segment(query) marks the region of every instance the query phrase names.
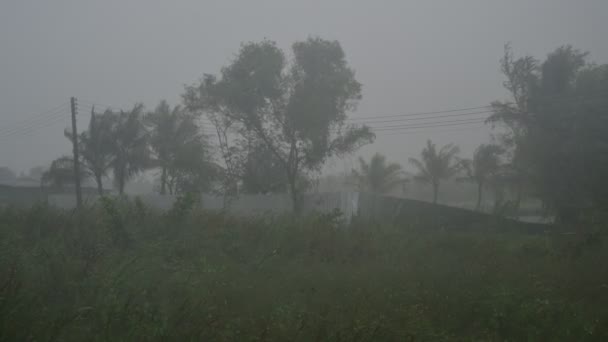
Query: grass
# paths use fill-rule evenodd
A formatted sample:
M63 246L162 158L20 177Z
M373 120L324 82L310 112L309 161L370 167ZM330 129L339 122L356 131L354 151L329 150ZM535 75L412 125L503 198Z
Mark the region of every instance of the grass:
M167 214L151 210L138 201L105 199L80 216L41 205L28 209L4 208L0 213L0 341L445 341L513 341L528 340L567 341L608 341L608 247L600 240L584 246L566 237L537 236L491 231L459 233L359 222L344 225L337 214L315 215L297 219L284 216L265 216L244 219L196 209L196 204L185 197Z

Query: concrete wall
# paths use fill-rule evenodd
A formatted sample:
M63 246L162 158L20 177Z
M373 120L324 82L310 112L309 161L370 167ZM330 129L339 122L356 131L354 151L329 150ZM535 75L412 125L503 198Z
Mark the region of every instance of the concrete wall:
M359 194L359 205L358 218L364 220L371 220L395 224L420 228L437 229L448 231L459 231L485 229L496 229L518 231L530 233L541 233L548 229L548 225L543 224L519 222L515 220L503 218L488 214L460 208L442 205L435 205L428 202L369 194Z
M302 203L303 212L321 212L328 213L338 209L348 222L354 217L361 220L371 220L410 227L459 231L473 229L482 229L496 227L507 228L529 232L542 232L547 229L548 225L518 222L470 210L407 199L354 192L344 192L340 193L321 193L305 194ZM273 213L278 214L291 212L292 206L290 196L283 194L272 195L242 195L230 201L227 210L232 213L239 215L258 215L266 213ZM167 210L171 208L177 196L152 194L138 196L146 205L162 210ZM210 210L222 210L224 206L224 198L207 194L203 194L201 198L202 208ZM75 199L73 195L49 195L49 203L58 207L68 209L75 207ZM84 196L84 203L93 203L97 200L96 196Z
M229 200L227 204L227 210L236 214L242 214L246 215L257 214L262 214L267 212L278 213L286 213L291 212L292 208L291 198L285 194L257 195L251 195L247 194ZM330 212L335 209L339 209L347 219L357 213L358 209L358 193L318 193L316 194L306 194L303 199L302 204L302 210L305 212L317 211L322 212ZM146 205L162 210L167 210L171 208L176 199L176 196L170 195L148 194L138 196ZM61 208L68 209L74 208L76 204L74 195L59 194L57 195L49 195L48 200L51 205ZM210 210L219 210L224 209L224 198L207 194L202 194L201 197L202 208ZM97 200L97 196L93 195L83 196L84 203L93 203Z

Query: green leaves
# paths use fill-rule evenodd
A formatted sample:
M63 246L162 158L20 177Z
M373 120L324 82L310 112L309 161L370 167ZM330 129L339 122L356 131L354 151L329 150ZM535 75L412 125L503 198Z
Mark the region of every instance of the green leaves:
M329 41L318 38L310 38L305 41L294 43L292 48L294 57L292 64L287 63L283 52L271 41L244 44L233 62L221 70L221 77L206 75L199 85L187 87L183 97L189 110L204 111L214 123L218 123L223 155L228 168L234 169L234 160L228 158L228 139L224 135L228 132L245 142L237 146L243 156L248 152L244 147L261 142L269 152L273 154L286 176L295 206L300 178L306 178L307 174L319 170L327 158L352 152L361 146L374 140L374 136L367 127L355 125L344 127L347 112L354 109L361 96L361 86L355 78L354 71L348 67L343 50L337 41Z
M161 102L153 112L147 113L144 119L144 123L149 131L149 141L151 152L151 159L154 166L160 168L160 191L163 195L168 188L170 194L188 191L199 191L209 187L213 175L213 171L210 148L196 121L196 117L178 106L171 109L165 101Z
M111 163L113 171L115 184L117 185L119 193L123 193L126 182L132 177L150 166L149 150L147 141L148 137L142 121L143 111L144 108L142 104L136 104L130 111L126 112L122 111L114 114L115 120L111 131L111 135L113 139L113 158Z
M512 98L510 102L496 102L492 104L494 114L489 121L500 123L509 128L509 132L502 140L510 155L510 168L522 189L524 184L543 200L546 208L561 216L578 217L583 208L597 210L604 205L608 187L602 175L608 172L605 151L598 147L605 143L608 130L606 115L608 108L608 76L607 67L592 65L587 62L588 53L563 45L554 51L541 63L530 57L514 58L509 48L505 49L505 58L501 61L503 71L507 79L505 86Z
M394 189L394 187L405 182L400 165L395 163L388 163L385 156L379 153L375 153L370 160L368 164L364 159L359 158L359 170L352 170L352 176L360 191L368 191L374 193L381 194L389 192Z
M459 152L459 148L457 146L450 144L444 146L437 152L435 145L429 139L427 142L427 147L422 150L420 160L413 158L408 159L412 165L418 169L417 179L427 183L438 183L442 180L452 178L460 169L460 165L456 161L456 157Z

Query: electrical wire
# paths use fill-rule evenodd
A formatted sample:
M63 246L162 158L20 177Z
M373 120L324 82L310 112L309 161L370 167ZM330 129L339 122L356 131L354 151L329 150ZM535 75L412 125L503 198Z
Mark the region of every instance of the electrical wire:
M476 125L474 126L463 127L453 128L444 128L445 126L434 127L422 128L415 129L390 132L377 132L376 137L398 136L409 135L414 134L434 132L441 132L464 131L469 131L475 129L481 129L485 127L484 125Z
M39 127L41 127L51 122L65 121L65 119L70 115L66 112L58 112L54 114L29 123L29 124L17 127L13 127L0 132L0 136L6 137L21 133L22 132L28 132Z
M409 117L418 116L422 116L436 114L440 114L458 112L476 110L485 109L489 109L492 107L487 105L486 106L472 107L469 108L453 109L439 111L419 112L415 113L397 114L393 115L373 116L369 116L355 117L349 118L346 120L353 121L364 120L382 118Z
M11 131L20 127L24 127L37 121L42 118L55 115L59 112L63 112L65 110L65 106L69 103L65 102L58 106L37 114L30 115L27 119L17 122L12 125L0 128L0 133Z
M411 125L382 127L380 128L372 128L372 132L392 131L397 130L404 130L417 128L438 127L453 126L470 124L477 123L481 123L486 120L480 119L469 119L467 120L458 120L439 122L431 123L424 125Z
M44 123L40 123L36 125L31 126L26 129L18 131L14 131L10 133L2 135L0 135L0 140L3 140L12 137L19 137L26 136L35 131L41 129L50 127L62 122L65 122L65 119L62 117L58 117L53 120Z
M360 122L362 124L383 123L398 122L409 121L426 120L439 118L454 117L458 117L475 115L486 114L490 114L494 111L479 111L477 112L462 113L452 114L438 115L426 117L416 117L404 118L388 120L374 120L370 118L369 121Z

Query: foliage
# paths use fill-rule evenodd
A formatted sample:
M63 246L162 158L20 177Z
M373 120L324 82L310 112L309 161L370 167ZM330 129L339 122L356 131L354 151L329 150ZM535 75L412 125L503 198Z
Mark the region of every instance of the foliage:
M72 158L67 156L63 156L53 161L48 170L43 173L41 180L41 184L43 185L61 189L68 184L74 184L76 180L74 169L74 162ZM79 179L84 179L89 176L86 170L81 169Z
M603 240L577 242L567 236L544 237L502 232L430 233L424 227L386 226L356 222L346 227L332 214L299 218L271 216L242 219L194 209L186 197L169 216L128 200L104 200L101 205L84 209L82 234L75 234L78 221L69 211L61 211L42 205L27 209L1 208L0 217L0 340L101 341L186 341L190 340L237 341L379 340L384 341L429 340L449 341L458 340L503 341L507 340L600 341L608 339L608 311L606 307L606 268L598 267L608 256L608 247ZM584 243L583 253L576 251Z
M374 136L368 127L345 124L347 112L354 109L361 96L361 86L355 79L354 72L347 64L343 50L337 41L329 41L318 38L310 38L305 41L294 43L292 47L294 58L292 65L287 64L283 52L271 41L244 44L233 62L221 70L221 77L207 76L200 85L187 87L184 99L189 110L207 111L222 127L229 128L240 138L241 144L236 144L235 148L244 148L253 140L262 142L269 151L274 154L283 169L295 211L298 210L300 188L298 187L309 173L318 171L328 157L352 152L362 145L371 142Z
M433 203L437 203L439 187L441 180L448 179L454 176L460 169L460 164L456 161L456 157L459 152L459 148L451 144L445 145L437 152L435 145L428 139L427 146L421 151L421 159L409 158L410 163L418 170L418 174L416 175L415 179L422 182L431 184L433 188Z
M142 121L143 111L143 104L136 104L130 111L117 113L107 114L115 117L111 130L112 144L112 157L111 166L113 173L115 183L120 194L124 194L124 188L127 181L134 176L150 166L150 153L148 143L148 136Z
M96 182L98 194L103 196L103 178L107 176L107 173L111 166L114 140L111 134L116 117L112 112L106 112L101 115L95 113L94 107L92 109L88 129L80 134L78 140L81 163L83 167L87 169L87 173L93 176ZM73 135L70 131L66 130L64 135L73 143Z
M204 136L197 125L195 116L184 111L181 107L177 106L171 109L165 100L161 102L154 111L145 115L145 123L149 131L149 142L152 153L152 164L161 169L160 184L160 193L165 194L168 188L170 194L188 191L198 191L209 188L212 176L212 169L211 152Z
M608 112L608 66L588 64L587 59L588 54L566 45L555 50L541 63L530 57L514 59L508 47L502 62L507 81L505 85L512 95L511 101L493 103L495 113L490 120L510 129L507 147L512 148L511 169L517 171L519 183L526 182L532 186L548 208L562 221L580 220L586 212L600 212L604 210L608 193L604 175L608 170L608 134L608 122L605 117Z
M243 168L242 183L242 191L248 193L284 193L287 189L287 180L279 159L261 142L253 142L251 148L247 151L246 158Z
M501 167L501 163L500 156L503 152L503 148L497 145L483 144L476 149L472 160L462 160L461 162L467 174L467 179L472 182L476 183L478 187L478 192L476 210L480 210L482 201L483 188L490 182L497 182L500 175Z
M405 181L403 177L401 166L396 163L387 163L385 156L379 153L375 153L368 163L363 158L359 158L359 170L352 170L352 178L357 185L360 191L368 191L373 193L382 194L393 190L396 185L403 184Z

